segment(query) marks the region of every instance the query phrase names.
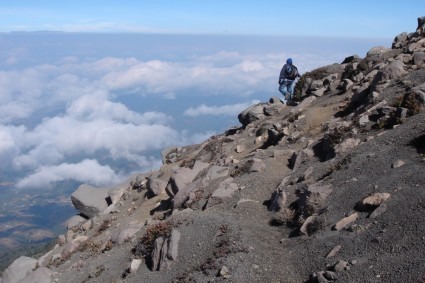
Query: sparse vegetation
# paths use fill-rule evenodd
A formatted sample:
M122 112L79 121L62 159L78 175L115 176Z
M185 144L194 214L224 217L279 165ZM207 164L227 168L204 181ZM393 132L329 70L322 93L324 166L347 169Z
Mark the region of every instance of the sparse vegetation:
M272 226L282 226L295 227L294 219L295 217L295 211L289 208L285 208L280 212L278 212L274 214L269 223Z
M331 145L335 145L340 143L346 139L347 138L352 136L351 127L349 126L344 126L332 128L330 129L325 126L323 131L326 131L325 136L325 138L329 141Z
M193 168L194 165L196 160L195 158L187 158L183 160L180 165L181 167L192 168Z
M112 220L110 219L105 219L101 224L94 235L94 237L98 236L99 235L104 231L110 227L111 225Z
M415 94L411 93L407 94L404 94L396 97L392 103L393 108L394 107L400 107L407 108L408 110L407 115L410 116L418 114L421 110L423 106L422 106L420 101L416 96Z
M406 113L410 116L418 114L421 111L422 107L421 102L420 104L419 99L416 98L415 95L408 95L404 100L402 106L408 109L408 113Z
M323 218L321 217L316 217L307 225L306 230L308 235L310 236L321 230L323 230L325 227L325 222Z
M329 75L325 67L323 67L304 73L297 82L294 88L294 99L298 101L302 100L303 94L308 88L312 80L315 80L322 79L328 75Z
M415 147L418 153L423 155L424 153L425 155L425 134L421 135L422 136L417 137L410 142L409 145Z
M235 177L243 175L249 173L250 170L254 161L251 159L248 160L237 165L230 174L230 176Z
M314 193L304 190L297 190L296 194L298 195L299 199L296 205L296 208L294 216L294 222L300 227L308 217L317 214L321 209L323 205L323 199L320 194Z
M160 237L165 237L163 238L169 237L173 227L173 224L169 221L161 221L160 223L153 225L149 226L139 242L133 249L133 255L140 257L150 256L153 250L154 246L155 240Z

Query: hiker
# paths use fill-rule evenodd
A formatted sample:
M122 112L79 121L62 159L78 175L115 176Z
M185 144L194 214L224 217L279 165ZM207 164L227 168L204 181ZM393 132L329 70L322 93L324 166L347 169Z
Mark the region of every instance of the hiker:
M284 98L282 102L287 105L292 102L293 98L294 87L296 78L301 77L298 71L296 66L292 64L292 60L293 59L289 58L286 60L286 64L282 67L279 78L279 91L283 94Z

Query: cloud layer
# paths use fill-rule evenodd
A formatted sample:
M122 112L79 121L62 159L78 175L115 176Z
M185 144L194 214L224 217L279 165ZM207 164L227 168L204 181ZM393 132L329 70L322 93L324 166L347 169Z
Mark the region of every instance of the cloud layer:
M252 100L251 102L241 103L231 105L215 106L208 106L204 104L201 105L196 107L191 107L186 110L185 109L184 115L188 116L193 117L204 115L219 116L233 116L237 115L245 109L249 107L249 106L260 102L259 100Z
M199 142L215 132L207 127L203 133L194 133L189 130L179 131L173 125L179 117L171 117L161 105L170 99L181 99L191 93L206 97L234 97L238 103L219 105L187 105L180 110L180 115L195 117L206 115L224 116L237 114L250 105L259 101L253 98L267 99L272 94L276 95L277 77L285 54L243 55L237 52L223 52L200 56L183 61L140 60L136 58L107 57L97 60L66 57L55 63L13 68L13 64L20 61L19 52L3 62L9 69L0 70L0 157L3 162L1 168L10 172L17 172L25 177L15 180L19 188L30 188L47 187L54 182L71 179L103 186L118 182L130 172L120 172L105 160L119 161L125 160L138 166L134 170L143 171L158 167L160 163L159 157L151 154L168 146ZM131 96L140 97L157 103L156 112L146 108L141 112L131 109L131 105L123 103L123 99ZM296 63L301 71L322 64L323 58L313 58L299 55Z

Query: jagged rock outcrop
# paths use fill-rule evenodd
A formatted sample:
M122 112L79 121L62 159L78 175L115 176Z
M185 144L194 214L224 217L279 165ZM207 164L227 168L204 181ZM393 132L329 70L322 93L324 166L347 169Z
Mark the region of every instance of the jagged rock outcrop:
M200 144L166 149L162 152L163 166L158 170L140 175L125 185L103 190L83 186L84 194L73 193L73 203L89 220L78 219L72 223L53 249L39 260L39 265L50 269L58 282L108 282L112 280L130 282L204 282L228 279L237 282L283 281L288 282L350 282L354 281L417 282L423 281L423 223L425 191L424 157L425 151L425 72L423 60L425 45L425 18L419 18L416 32L397 35L391 47L372 47L364 58L355 55L345 58L342 63L325 66L304 74L297 85L298 97L302 100L298 106L284 106L277 97L250 107L238 116L242 126L212 137ZM41 268L38 273L50 273ZM112 205L108 207L107 197Z

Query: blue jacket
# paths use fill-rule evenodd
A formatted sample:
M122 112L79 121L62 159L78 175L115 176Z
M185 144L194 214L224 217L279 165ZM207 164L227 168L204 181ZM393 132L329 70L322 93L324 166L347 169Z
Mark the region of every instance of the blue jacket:
M279 78L279 84L283 84L281 83L286 80L287 81L293 81L297 78L289 78L287 74L291 73L290 70L290 68L297 68L294 65L286 64L282 67ZM297 71L297 77L299 77L300 76Z

